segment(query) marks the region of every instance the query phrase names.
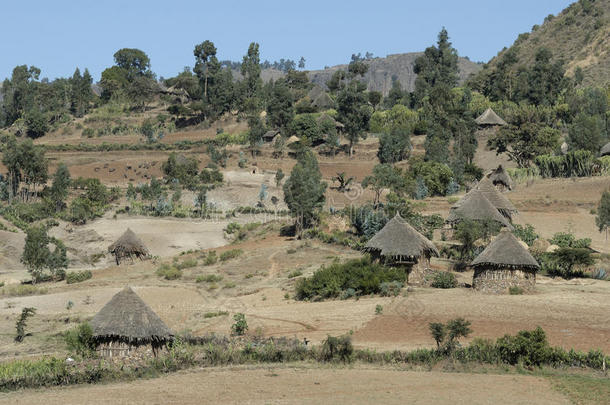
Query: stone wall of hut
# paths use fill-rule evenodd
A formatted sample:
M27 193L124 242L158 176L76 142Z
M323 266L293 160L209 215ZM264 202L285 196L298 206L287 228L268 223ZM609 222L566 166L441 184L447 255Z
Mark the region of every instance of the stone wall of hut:
M536 277L535 272L527 270L519 269L484 267L476 267L473 278L473 289L489 293L507 293L510 287L519 287L526 291L531 291L535 288Z
M134 345L130 345L124 342L116 341L109 341L97 345L96 350L99 356L110 359L115 358L120 359L129 358L135 360L145 360L157 356L167 350L167 346L156 346L154 347L150 344Z
M430 258L423 256L418 259L418 261L412 264L407 267L408 275L408 283L418 285L423 284L426 278L427 272L430 267Z

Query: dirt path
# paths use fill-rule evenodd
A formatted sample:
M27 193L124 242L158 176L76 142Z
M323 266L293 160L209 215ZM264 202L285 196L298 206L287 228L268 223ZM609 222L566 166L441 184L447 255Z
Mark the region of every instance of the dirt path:
M414 403L421 404L485 404L506 403L509 397L511 404L570 404L568 400L560 394L552 390L550 383L543 378L527 376L403 371L371 368L341 369L315 369L296 367L263 368L236 367L207 369L178 373L155 379L113 384L27 391L0 395L0 404L40 404L51 405L84 404L164 404L169 403L192 404L326 404L367 404L371 403L394 404Z

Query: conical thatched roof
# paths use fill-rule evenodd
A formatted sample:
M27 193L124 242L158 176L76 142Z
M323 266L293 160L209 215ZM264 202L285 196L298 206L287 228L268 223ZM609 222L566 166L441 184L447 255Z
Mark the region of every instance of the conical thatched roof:
M273 140L280 132L279 130L273 130L273 129L268 131L262 136L263 140L269 142Z
M489 107L486 111L474 120L479 125L496 125L503 126L508 124L500 117Z
M503 184L507 189L512 189L512 180L502 165L500 165L487 176L495 186L497 184Z
M602 147L600 151L600 156L603 156L610 155L610 142L609 142Z
M150 255L148 250L142 241L132 230L128 228L120 238L115 242L109 246L108 251L112 253L124 255L134 254L138 254L144 256Z
M529 252L529 251L520 244L518 239L510 232L506 231L502 231L481 253L470 265L474 267L481 266L488 266L535 269L539 269L539 264Z
M468 193L451 208L447 222L453 223L458 222L463 219L477 220L481 221L488 220L494 220L511 229L513 228L508 221L498 210L485 196L481 191L475 188Z
M505 216L510 217L512 213L516 213L518 211L511 202L501 193L496 189L490 178L485 177L477 184L476 188L491 202L493 206Z
M161 343L172 339L173 333L151 308L129 287L125 287L110 300L94 317L91 322L94 340L117 340L134 344L143 343Z
M286 140L286 145L289 145L293 143L299 142L300 140L301 139L294 135L290 137Z
M388 257L418 258L424 254L438 256L439 253L434 244L410 225L397 213L395 217L386 224L365 246L365 251L377 251L381 256Z

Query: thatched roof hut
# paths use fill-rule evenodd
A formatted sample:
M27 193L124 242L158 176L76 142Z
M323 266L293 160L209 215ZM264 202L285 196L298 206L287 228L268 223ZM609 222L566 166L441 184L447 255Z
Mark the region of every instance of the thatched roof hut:
M469 192L460 200L452 206L446 222L453 224L455 224L465 219L480 221L491 220L498 222L502 225L512 229L512 225L485 196L479 189L475 188Z
M141 346L152 346L154 354L159 347L164 346L173 339L174 334L150 307L129 287L125 287L110 300L94 317L91 322L94 342L103 355L112 356L128 354Z
M502 165L499 165L496 169L490 172L487 176L495 186L501 186L504 188L511 190L513 182L509 175Z
M473 286L475 289L493 292L505 292L511 287L518 287L528 290L533 288L535 284L535 276L536 272L540 267L537 261L512 233L507 231L502 231L483 251L471 264L475 271L473 278Z
M508 124L500 117L489 107L485 112L475 119L476 123L481 126L503 126Z
M477 185L475 188L479 190L503 216L510 220L511 220L513 214L518 212L512 203L503 194L498 191L492 182L490 178L484 177Z
M600 156L606 156L610 155L610 142L609 142L602 147L600 151Z
M288 145L295 143L300 141L300 138L294 135L293 135L286 140L285 144Z
M364 250L382 258L387 261L398 263L417 263L421 257L429 258L432 256L439 256L439 252L433 243L409 224L397 213L395 217L391 220L365 245Z
M275 138L276 136L280 134L280 131L278 130L270 130L263 134L262 138L264 142L272 142Z
M129 227L118 240L108 247L108 251L113 254L114 254L117 265L119 265L121 260L125 258L133 259L134 256L139 259L143 259L149 256L150 254L148 250L142 241Z

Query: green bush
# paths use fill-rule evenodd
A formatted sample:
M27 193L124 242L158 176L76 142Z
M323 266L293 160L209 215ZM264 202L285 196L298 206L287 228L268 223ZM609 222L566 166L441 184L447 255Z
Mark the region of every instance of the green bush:
M406 280L406 272L402 269L384 266L380 264L371 262L370 256L360 259L354 259L343 263L335 262L327 267L322 267L310 277L300 279L296 285L295 294L296 299L301 300L318 298L324 299L341 297L342 293L350 289L354 290L354 295L380 294L381 290L381 284L385 282L392 282L397 281L403 284Z
M67 273L65 278L68 285L69 284L78 283L92 278L92 272L89 270L83 270L85 271L69 272Z
M207 275L201 275L196 278L196 282L199 283L204 282L209 283L213 283L222 281L223 277L224 276L214 274L211 274Z
M182 274L181 270L177 268L166 263L163 263L156 271L157 276L162 277L167 280L175 280L181 278Z
M391 282L382 282L380 285L380 295L385 296L397 296L401 293L400 292L404 285L405 284L399 281L393 281Z
M248 329L248 325L244 314L242 313L236 313L233 318L235 322L234 323L231 327L231 330L233 335L242 336L245 334Z
M512 286L510 287L509 288L509 294L512 295L522 295L524 292L523 288L522 288L518 286Z
M178 269L181 270L188 268L196 267L198 263L196 259L192 258L190 259L184 260L184 261L174 266Z
M220 261L224 262L225 261L239 257L243 252L243 250L241 249L232 249L224 252L219 256Z
M92 357L95 353L95 345L93 339L93 332L91 326L85 322L65 333L64 338L67 348L70 353L84 357Z
M336 361L349 362L354 352L354 349L349 335L346 335L335 337L329 335L322 345L320 352L320 358L322 361L329 362Z
M439 272L434 275L432 280L431 287L436 288L448 289L457 287L457 282L456 278L454 274L450 272Z
M206 257L203 264L206 266L212 265L217 263L218 259L218 257L216 253L216 251L210 251Z
M294 270L288 274L288 278L293 278L298 277L302 275L302 271L300 270Z

